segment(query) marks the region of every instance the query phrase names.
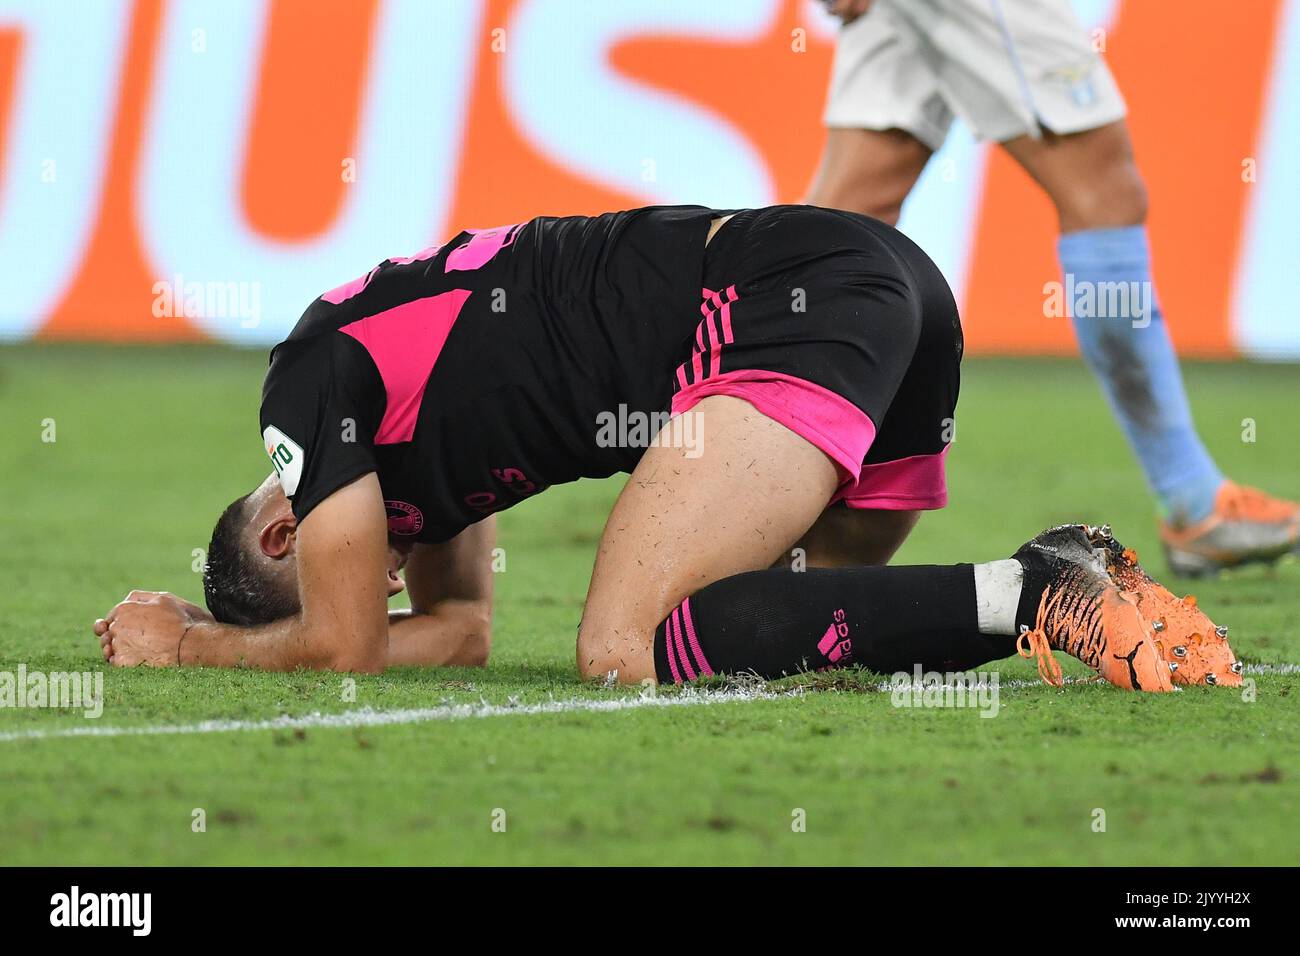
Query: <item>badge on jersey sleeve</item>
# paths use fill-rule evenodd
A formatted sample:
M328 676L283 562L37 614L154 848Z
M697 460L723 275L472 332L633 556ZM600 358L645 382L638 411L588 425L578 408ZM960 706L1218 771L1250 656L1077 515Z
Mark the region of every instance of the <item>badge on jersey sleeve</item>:
M296 492L302 473L304 454L300 446L276 427L269 426L263 432L264 444L282 487L284 494L291 498Z

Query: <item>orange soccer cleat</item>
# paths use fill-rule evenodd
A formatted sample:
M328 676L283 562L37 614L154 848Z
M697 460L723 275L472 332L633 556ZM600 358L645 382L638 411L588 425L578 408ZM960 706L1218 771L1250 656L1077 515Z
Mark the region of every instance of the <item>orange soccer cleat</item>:
M1178 597L1148 575L1140 566L1136 553L1120 544L1112 535L1108 526L1084 528L1091 543L1103 556L1110 579L1122 592L1131 596L1141 615L1151 626L1156 644L1175 684L1239 686L1242 682L1242 665L1227 642L1227 626L1216 626L1199 607L1194 596Z
M1199 523L1177 528L1168 522L1162 522L1160 532L1170 567L1176 574L1190 576L1213 574L1225 568L1252 562L1270 562L1295 549L1300 542L1300 508L1297 504L1270 496L1259 490L1225 481L1218 491L1213 512Z
M1022 657L1036 657L1040 676L1048 683L1059 687L1063 682L1060 668L1051 651L1062 650L1089 665L1108 682L1127 689L1158 692L1173 690L1171 671L1160 655L1151 625L1140 613L1133 597L1114 585L1082 526L1068 525L1046 530L1020 549L1014 556L1024 567L1023 587L1032 595L1041 592L1033 628L1022 626L1017 648Z

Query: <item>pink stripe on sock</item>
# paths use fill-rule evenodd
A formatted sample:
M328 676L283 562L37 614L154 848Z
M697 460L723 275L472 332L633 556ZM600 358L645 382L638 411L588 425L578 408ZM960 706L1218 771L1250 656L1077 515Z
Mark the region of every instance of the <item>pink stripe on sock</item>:
M703 654L697 638L690 611L688 598L681 604L682 617L684 621L686 634L692 651L703 675L708 676L713 676L714 672Z
M692 665L682 637L679 609L675 608L670 619L672 623L672 633L678 652L678 657L686 672L687 680L694 680L697 675Z
M676 662L676 657L674 649L674 633L672 615L665 622L665 647L666 655L674 683L682 684L682 678Z
M685 371L685 364L677 366L676 375L680 387L685 388L689 385Z
M692 353L692 366L694 374L694 381L697 385L704 378L702 364L701 355L699 351Z

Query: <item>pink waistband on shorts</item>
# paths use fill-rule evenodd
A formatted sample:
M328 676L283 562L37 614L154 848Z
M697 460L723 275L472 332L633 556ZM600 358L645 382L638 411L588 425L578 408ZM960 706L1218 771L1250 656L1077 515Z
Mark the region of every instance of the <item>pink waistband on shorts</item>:
M678 415L688 411L703 398L714 395L725 395L745 400L762 414L795 432L822 451L837 464L843 482L856 482L862 470L862 462L875 437L876 429L869 417L853 403L839 395L811 382L781 373L754 369L742 369L713 376L686 386L673 395L671 407L672 414Z
M945 474L945 458L952 445L948 444L939 453L913 456L897 460L862 466L860 476L856 483L841 490L832 501L843 500L848 507L860 509L895 510L936 510L945 507L948 499Z

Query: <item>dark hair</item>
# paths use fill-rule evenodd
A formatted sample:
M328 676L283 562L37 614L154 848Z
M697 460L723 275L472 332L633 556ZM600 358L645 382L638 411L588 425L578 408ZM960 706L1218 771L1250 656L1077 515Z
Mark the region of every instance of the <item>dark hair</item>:
M247 511L251 493L235 500L223 511L214 528L204 569L204 592L208 608L218 622L246 626L266 624L298 613L299 605L296 589L286 589L274 578L265 562L259 562L246 545L244 533L248 523Z

